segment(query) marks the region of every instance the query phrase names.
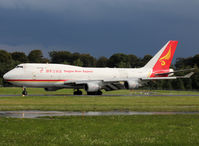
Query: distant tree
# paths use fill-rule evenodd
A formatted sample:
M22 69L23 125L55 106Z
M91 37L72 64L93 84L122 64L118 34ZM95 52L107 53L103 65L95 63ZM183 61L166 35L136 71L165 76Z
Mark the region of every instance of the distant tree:
M140 64L141 62L140 67L142 67L148 63L152 57L151 55L146 55L141 59Z
M3 85L3 80L4 79L0 78L0 85Z
M47 58L43 58L42 61L42 63L49 63L51 61Z
M39 63L43 62L43 54L41 50L33 50L29 53L28 58L30 63Z
M139 59L137 58L138 57L132 54L131 54L126 56L128 56L128 61L130 65L131 68L134 68L139 67L139 61L138 63Z
M164 80L157 80L155 81L156 85L154 89L162 90L164 87Z
M51 59L52 64L53 63L62 63L67 62L68 64L72 64L73 62L72 54L70 52L66 51L52 51L48 53L50 54L49 55Z
M129 64L127 65L131 64L129 63L129 59L128 56L122 53L118 53L113 55L109 58L108 62L108 66L111 67L117 67L122 66L120 65L125 63L126 65ZM127 66L129 67L131 66Z
M79 57L81 56L80 53L76 52L72 54L72 59L73 61L81 58Z
M149 90L156 89L162 89L161 86L157 86L161 83L158 83L162 81L147 81L149 82L145 83L144 89L151 89Z
M83 66L83 63L79 58L73 62L73 65L79 66Z
M20 63L24 63L28 62L28 58L24 52L15 52L11 53L12 58L14 61L18 61Z
M181 69L185 68L184 65L185 67L184 61L185 63L185 58L177 58L176 61L175 65L176 69Z
M191 65L195 65L196 64L199 68L199 54L198 54L194 56L193 59L193 64Z
M173 89L172 84L170 80L164 80L162 85L162 89L169 90Z
M107 67L107 65L108 59L105 57L103 56L101 57L97 60L96 65L98 67Z
M8 52L4 50L0 50L0 63L10 63L12 61L12 57Z
M9 52L8 54L8 52L4 50L0 50L0 78L2 78L4 74L10 70L10 69L14 68L15 65L10 54Z
M176 60L176 64L175 65L177 69L191 68L194 67L195 63L198 67L199 65L199 54L195 55L194 57L182 58L177 58Z
M189 79L185 80L183 80L185 88L188 89L199 89L199 73L198 69L199 61L199 54L195 55L194 57L182 58L177 58L176 63L175 65L176 69L183 69L190 68L194 68L197 70L193 71L196 73ZM183 75L183 73L178 73L178 75ZM176 82L178 81L173 81Z
M119 68L131 68L131 66L129 62L125 62L121 61L118 65Z
M196 65L193 67L197 70L193 71L196 73L192 76L191 80L192 78L192 88L195 89L199 89L199 69L197 65Z
M184 90L185 89L184 84L182 80L183 79L177 79L174 83L173 87L175 88L173 89L179 89Z
M96 66L96 59L92 56L89 54L81 54L80 59L83 63L83 66L86 67L92 67Z
M66 61L62 62L62 64L70 65L70 63Z
M190 79L184 79L183 82L184 82L184 86L187 91L187 89L191 90L192 88L192 80Z

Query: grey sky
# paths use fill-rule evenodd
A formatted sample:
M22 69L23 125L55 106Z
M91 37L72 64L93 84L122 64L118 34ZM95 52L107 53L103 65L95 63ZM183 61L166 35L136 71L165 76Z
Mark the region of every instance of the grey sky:
M120 52L120 53L133 54L142 57L147 54L153 55L169 40L173 39L180 41L174 57L189 57L199 53L199 0L143 0L0 0L0 49L5 49L9 51L26 51L27 53L32 49L41 49L46 54L52 50L65 50L74 52L89 53L95 57L104 56L108 57L113 54Z

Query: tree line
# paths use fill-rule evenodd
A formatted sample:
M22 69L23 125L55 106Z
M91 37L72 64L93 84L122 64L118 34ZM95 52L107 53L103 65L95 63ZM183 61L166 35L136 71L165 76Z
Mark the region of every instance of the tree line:
M98 58L93 57L89 54L82 54L77 52L73 53L66 51L53 51L49 52L49 58L44 58L41 50L33 50L27 55L23 52L8 52L5 50L0 50L0 84L3 85L3 80L2 78L5 73L13 68L17 65L21 63L53 63L64 64L75 65L85 67L108 67L115 68L113 67L122 68L137 68L142 67L153 57L150 55L146 55L142 58L136 56L132 54L128 54L118 53L114 54L108 58L103 56ZM164 80L158 81L154 81L148 82L149 86L145 86L142 88L159 89L168 89L195 90L199 89L199 72L198 68L199 64L199 54L195 55L195 56L187 58L177 58L175 63L171 67L176 70L195 68L195 73L190 79ZM178 73L178 75L183 75L183 73Z

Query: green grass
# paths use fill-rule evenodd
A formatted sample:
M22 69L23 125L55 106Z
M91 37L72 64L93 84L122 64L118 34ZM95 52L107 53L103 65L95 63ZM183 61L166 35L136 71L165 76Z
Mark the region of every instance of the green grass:
M42 88L27 88L28 94L46 94L44 95L52 94L72 94L73 92L73 90L71 89L63 89L55 91L46 91ZM3 95L10 95L8 94L12 95L10 94L15 95L21 95L22 93L22 88L16 87L6 87L4 88L0 88L0 94Z
M199 93L198 91L185 91L167 90L116 90L114 91L104 92L105 95L115 94L116 95L123 95L142 94L140 95L147 94L158 94L162 95L167 94L176 94L174 95L183 94L187 95L191 94L194 95L198 95ZM55 91L46 91L42 88L27 88L28 94L43 94L47 95L52 94L73 94L73 89L62 89ZM15 87L5 87L7 88L0 87L0 94L3 95L7 95L12 94L17 95L21 95L22 89L23 88ZM83 89L83 94L87 94L86 93Z
M199 96L140 96L83 96L76 96L64 95L62 96L29 96L21 97L23 96L9 97L0 97L0 110L56 110L77 111L101 111L118 110L141 111L199 111ZM11 94L18 94L20 88L0 88L0 94L8 93ZM47 93L43 89L29 88L30 94L40 94ZM132 91L125 90L116 91L112 92L112 94L132 94ZM57 92L53 92L53 94L70 94L73 90L58 90ZM137 90L133 92L145 93L146 91L141 90ZM184 94L189 92L181 91L177 94ZM158 91L158 92L166 93L162 91ZM170 91L176 93L176 91Z
M20 97L0 97L0 110L56 110L79 111L100 111L119 110L142 111L199 111L199 97L186 96L180 97L176 97L162 96L158 97L154 96L101 96L41 96L43 97L37 96L30 96L24 97L18 96Z
M23 119L1 118L0 121L0 145L67 145L78 145L76 146L85 145L85 146L92 145L160 145L199 145L199 115L160 115L158 116L112 116L90 117L63 117L47 119Z
M78 145L76 146L83 145L134 145L199 145L199 115L149 115L147 116L141 115L139 116L114 116L70 117L55 117L36 119L26 119L4 118L0 118L0 145ZM65 89L54 92L47 92L42 89L30 88L28 90L29 94L66 94L61 96L28 96L24 97L20 96L10 97L0 97L0 110L56 110L79 111L108 111L112 110L147 111L199 111L199 96L130 96L132 94L145 94L149 91L143 90L136 90L134 91L122 90L110 92L106 92L105 94L124 94L129 96L71 96L67 94L72 94L73 90L67 90ZM198 92L186 91L166 91L156 90L154 91L150 91L150 94L198 94ZM0 94L21 94L21 88L0 88Z

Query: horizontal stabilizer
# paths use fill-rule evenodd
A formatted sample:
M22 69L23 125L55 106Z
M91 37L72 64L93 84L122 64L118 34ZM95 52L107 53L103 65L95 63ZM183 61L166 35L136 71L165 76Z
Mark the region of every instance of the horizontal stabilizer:
M141 80L155 80L168 79L172 79L185 78L190 78L194 73L195 72L190 72L190 73L184 76L180 76L166 77L156 77L148 78L150 77L145 78L141 78Z
M191 69L177 70L172 72L160 73L155 74L156 76L163 75L168 75L168 74L182 72L191 71L195 70L195 68L191 68Z

